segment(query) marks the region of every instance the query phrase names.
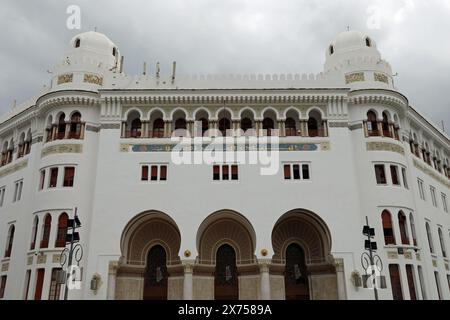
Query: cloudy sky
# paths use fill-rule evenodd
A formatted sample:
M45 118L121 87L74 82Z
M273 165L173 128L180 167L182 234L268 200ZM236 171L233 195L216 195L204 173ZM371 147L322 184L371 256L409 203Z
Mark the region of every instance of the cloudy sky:
M97 29L110 37L119 47L125 58L125 73L136 74L141 72L143 60L148 63L153 73L155 61L161 61L162 72L169 73L171 61L177 60L177 74L238 73L320 73L323 67L325 50L336 35L348 27L366 32L374 38L384 58L391 63L396 76L396 85L410 100L411 105L440 126L442 120L446 125L446 131L450 133L450 101L448 93L450 89L450 0L364 0L360 1L340 0L139 0L122 1L104 0L88 1L42 0L36 1L14 0L2 0L0 15L0 115L12 107L14 99L19 103L36 95L49 80L48 70L67 52L69 41L76 33ZM66 25L69 14L65 13L70 5L78 5L81 10L81 30L69 30Z

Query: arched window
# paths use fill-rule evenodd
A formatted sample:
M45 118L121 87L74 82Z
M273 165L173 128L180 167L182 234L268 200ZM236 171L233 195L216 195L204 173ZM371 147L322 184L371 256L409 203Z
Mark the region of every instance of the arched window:
M253 123L251 119L246 117L241 120L241 129L245 132L250 129L253 129Z
M371 136L379 136L378 123L376 114L372 111L369 111L367 114L367 127L368 135Z
M225 137L227 133L227 130L231 129L231 121L227 118L221 118L219 121L219 130L221 133L223 137Z
M332 44L329 48L330 55L333 55L334 53L334 47Z
M409 244L409 239L407 229L407 220L405 215L401 210L398 214L398 220L400 233L401 239L401 243L404 244Z
M434 253L434 246L433 242L432 235L429 223L427 221L426 223L426 229L429 246L429 248L431 253Z
M447 257L446 252L445 242L441 228L438 228L438 232L440 243L442 254L445 259Z
M66 236L68 225L68 216L66 213L62 213L59 217L58 221L57 238L56 236L55 247L58 248L65 247L66 245Z
M262 126L263 124L263 131L264 129L267 136L271 136L273 132L272 132L274 129L274 121L270 118L264 118L263 121Z
M164 136L164 123L163 119L159 118L153 122L153 132L152 137L155 138L163 138Z
M11 225L9 229L7 239L5 253L5 258L7 258L11 257L15 231L15 226L13 225Z
M239 295L238 282L238 278L236 262L236 254L234 248L227 244L223 244L217 251L216 256L215 281L215 288L214 292L215 296L215 300L237 300Z
M413 241L413 245L416 246L417 246L417 241L415 225L413 214L411 212L410 217L410 224L412 236Z
M187 128L187 123L185 119L184 118L180 118L176 120L175 125L175 130L182 129L186 130Z
M297 134L297 132L296 123L294 119L289 117L289 118L286 119L285 124L286 136L296 136Z
M65 115L66 114L62 113L59 118L58 122L57 133L57 139L64 139L65 135L66 125L65 119Z
M322 124L322 120L320 112L316 110L314 110L310 112L308 122L308 133L309 137L321 137L325 136Z
M200 121L201 122L201 126L202 136L205 135L206 131L210 130L209 129L209 124L208 119L205 118L201 118Z
M69 136L72 139L80 139L81 135L82 126L81 121L81 115L79 112L75 112L71 117L70 129Z
M383 230L385 242L386 245L392 244L396 244L395 239L394 233L391 216L390 212L386 210L385 209L382 213L382 220Z
M38 231L39 219L37 216L35 216L33 224L32 233L30 248L30 250L34 250L36 246L37 232Z
M47 120L47 125L45 131L46 129L46 142L52 141L53 127L53 120L51 115L50 115Z
M79 48L81 44L81 41L78 37L75 41L75 48Z
M17 154L17 158L19 158L23 157L24 153L25 135L25 134L26 133L22 132L19 139L18 149Z
M41 241L40 248L48 248L50 236L51 228L51 223L52 219L50 214L47 214L44 219L44 222L42 232L42 237Z
M167 295L168 289L167 287L168 283L167 258L165 249L160 245L156 245L151 248L148 253L147 260L147 264L145 272L144 287L144 300L163 300L167 299Z
M115 58L117 51L115 47L114 47L112 51L112 54Z
M383 111L382 118L383 116L382 126L383 136L388 137L392 137L390 130L389 119L388 121L388 116L385 111L384 113Z
M8 147L8 141L5 141L3 145L2 154L1 164L2 166L6 164L7 163Z
M286 300L310 300L308 281L308 273L306 263L305 253L303 249L296 243L292 243L287 247L286 252L285 282Z
M141 121L138 117L131 122L131 124L130 137L135 138L137 138L141 137L141 133L142 125Z
M366 37L365 42L366 42L366 46L369 47L371 47L371 41L369 37Z
M12 162L13 158L14 145L14 141L15 140L11 139L9 144L8 147L6 158L6 162L7 164Z
M31 130L32 129L28 130L26 138L24 144L24 154L26 155L30 153L31 149L32 137Z

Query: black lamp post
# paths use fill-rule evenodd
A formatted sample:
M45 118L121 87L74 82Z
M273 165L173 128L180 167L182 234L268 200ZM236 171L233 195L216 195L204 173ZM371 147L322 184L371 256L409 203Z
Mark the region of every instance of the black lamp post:
M376 241L371 240L375 238L375 232L374 228L371 228L368 221L368 217L366 215L366 224L363 228L363 235L367 237L367 240L365 240L364 247L366 251L362 253L361 258L361 263L367 275L369 267L371 271L371 277L374 282L373 287L375 296L375 300L378 300L378 289L377 287L378 283L375 269L376 267L380 273L383 269L383 265L380 257L376 253L377 249L377 245Z
M77 207L75 209L74 219L68 219L67 231L65 236L66 248L61 252L60 259L60 263L63 268L67 260L67 267L66 267L69 272L63 272L64 276L65 283L64 300L67 300L68 294L68 283L72 272L71 268L74 258L78 265L81 260L83 255L83 251L82 247L79 243L80 239L79 232L76 232L77 229L81 227L81 223L77 215ZM66 247L69 243L69 248Z

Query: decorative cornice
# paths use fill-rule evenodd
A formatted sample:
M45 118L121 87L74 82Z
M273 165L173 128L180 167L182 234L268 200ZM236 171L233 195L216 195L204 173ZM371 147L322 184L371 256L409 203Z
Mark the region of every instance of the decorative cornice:
M99 105L100 101L98 94L94 92L88 91L56 91L47 94L39 98L36 103L39 109L46 109L51 107L68 105L75 106L92 106Z
M426 166L415 159L413 159L413 163L415 167L424 173L428 175L438 181L442 184L444 185L448 188L450 188L450 182L432 169L431 168L431 167Z
M23 160L25 161L22 161L13 165L7 165L6 168L1 168L0 171L0 178L18 171L22 169L27 167L28 163L28 160Z

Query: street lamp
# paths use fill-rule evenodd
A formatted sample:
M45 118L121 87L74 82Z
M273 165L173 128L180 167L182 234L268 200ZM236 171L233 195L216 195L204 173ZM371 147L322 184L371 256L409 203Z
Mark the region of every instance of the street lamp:
M371 228L368 221L368 217L366 215L366 224L363 228L362 234L368 238L364 243L364 247L366 251L362 253L361 258L361 263L366 273L366 277L364 278L366 285L368 279L367 277L370 271L375 296L375 300L378 300L378 280L375 268L377 268L380 273L383 269L383 265L380 257L376 253L377 249L377 245L376 241L372 241L375 236L375 232L374 228Z
M77 215L77 208L75 207L74 219L68 219L67 231L65 236L66 248L63 249L60 256L60 265L64 268L67 261L66 270L70 270L68 271L62 272L64 280L62 279L65 283L64 300L67 300L68 294L68 285L69 279L72 273L72 263L74 259L77 263L77 267L82 258L83 254L83 250L81 244L79 244L80 239L79 232L76 232L77 229L81 227L81 223ZM70 247L67 247L68 243Z

